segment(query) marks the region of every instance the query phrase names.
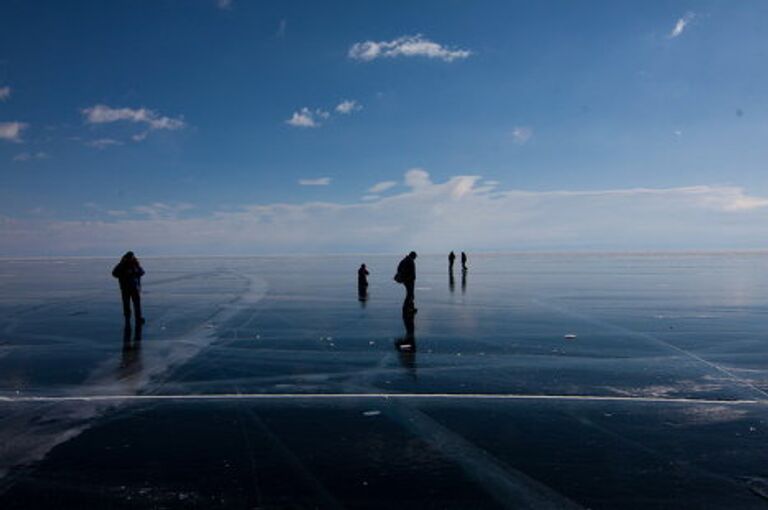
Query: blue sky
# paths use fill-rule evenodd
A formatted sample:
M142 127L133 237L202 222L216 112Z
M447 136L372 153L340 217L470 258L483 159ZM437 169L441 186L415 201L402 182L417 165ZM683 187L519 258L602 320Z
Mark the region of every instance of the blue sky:
M201 254L421 250L549 250L736 249L764 247L768 206L768 66L768 4L762 1L642 2L590 1L260 2L241 0L157 0L118 2L6 0L0 9L0 255L114 254L130 247L148 254L197 253Z

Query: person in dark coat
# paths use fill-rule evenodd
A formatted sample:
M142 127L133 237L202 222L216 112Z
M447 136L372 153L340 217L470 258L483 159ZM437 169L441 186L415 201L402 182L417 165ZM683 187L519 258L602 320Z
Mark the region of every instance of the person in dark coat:
M131 305L132 301L136 327L140 327L146 322L142 315L140 294L141 284L141 278L145 273L134 253L130 251L123 256L118 264L114 268L112 272L113 277L118 279L122 296L123 312L125 319L125 326L130 329Z
M465 252L462 252L461 255L462 271L466 271L467 269L467 256Z
M414 294L415 278L416 280L415 260L417 257L416 251L411 251L407 256L402 259L397 268L397 280L406 287L406 293L403 305L403 311L406 312L415 313L417 310L414 305L415 298Z
M449 264L449 272L453 273L453 268L456 257L455 253L452 250L449 254L448 258Z
M368 282L367 277L369 274L365 264L361 264L360 268L358 270L358 297L362 304L367 300L367 294Z
M369 273L365 264L361 264L360 268L358 270L358 287L364 289L368 287L367 277Z

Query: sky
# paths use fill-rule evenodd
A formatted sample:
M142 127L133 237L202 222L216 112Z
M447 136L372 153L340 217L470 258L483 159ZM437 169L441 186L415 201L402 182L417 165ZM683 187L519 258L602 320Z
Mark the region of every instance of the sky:
M4 0L0 4L0 256L118 255L130 248L142 255L236 255L290 253L428 252L736 250L766 248L768 235L768 3L761 0L681 1L359 1L140 0L115 2Z

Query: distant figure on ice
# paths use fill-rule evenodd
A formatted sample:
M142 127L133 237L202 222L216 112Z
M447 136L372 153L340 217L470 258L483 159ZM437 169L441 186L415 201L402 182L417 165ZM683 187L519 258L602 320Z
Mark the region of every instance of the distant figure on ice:
M130 328L131 302L133 303L133 309L137 328L141 327L145 322L141 312L141 302L140 298L141 278L145 273L133 252L129 251L123 256L118 264L114 268L112 272L113 277L118 279L120 287L126 328Z
M448 256L449 266L449 272L451 273L453 272L453 268L456 257L455 252L451 251Z
M367 301L367 294L368 282L367 277L369 274L365 264L361 264L360 268L358 270L358 297L361 302Z
M415 298L414 294L415 278L416 280L415 260L417 257L416 251L411 251L407 256L402 259L397 268L397 272L395 276L395 281L404 285L406 289L406 293L403 305L403 313L416 313L417 310L414 305Z
M462 271L467 271L467 257L466 253L462 251L461 255Z

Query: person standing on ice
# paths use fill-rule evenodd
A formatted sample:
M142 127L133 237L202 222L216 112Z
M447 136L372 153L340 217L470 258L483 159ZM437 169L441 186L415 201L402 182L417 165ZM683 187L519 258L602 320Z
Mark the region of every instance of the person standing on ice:
M467 257L466 253L462 251L461 256L462 271L467 271Z
M368 285L367 277L369 273L365 264L361 264L360 268L358 270L358 288L363 290L367 289Z
M456 257L455 252L451 251L448 256L449 266L449 272L451 273L453 272L453 268Z
M395 277L395 281L404 285L406 289L406 293L403 305L403 313L416 313L417 311L414 305L415 298L414 293L414 289L416 276L415 261L417 255L415 251L411 251L407 256L402 259L398 266Z
M358 297L361 302L367 301L367 294L368 282L367 278L369 273L365 264L361 264L360 268L358 270Z
M121 293L125 323L125 328L130 328L131 306L131 301L133 304L133 309L136 327L139 328L146 322L142 315L140 294L141 282L141 278L145 273L138 260L132 251L128 251L114 268L112 272L112 276L118 279Z

